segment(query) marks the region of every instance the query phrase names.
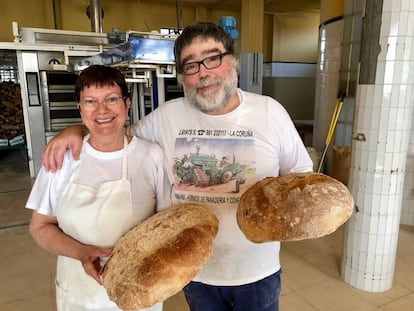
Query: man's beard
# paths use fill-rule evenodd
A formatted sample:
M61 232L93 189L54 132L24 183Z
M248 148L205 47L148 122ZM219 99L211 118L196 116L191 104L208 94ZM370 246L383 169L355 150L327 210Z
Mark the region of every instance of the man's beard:
M237 71L234 69L232 69L230 75L226 78L217 78L213 79L207 78L199 82L196 86L192 88L188 88L183 85L185 96L189 102L195 106L198 109L204 112L210 112L222 109L228 104L231 98L234 94L236 90L237 86ZM197 89L206 86L216 84L222 86L217 89L211 91L207 91L202 94L197 94Z

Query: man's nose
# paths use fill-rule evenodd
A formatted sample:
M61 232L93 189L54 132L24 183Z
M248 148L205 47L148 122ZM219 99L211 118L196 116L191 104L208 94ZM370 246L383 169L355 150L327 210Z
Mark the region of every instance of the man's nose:
M201 63L199 69L199 73L198 71L199 76L204 76L208 75L210 70L208 69L207 68L203 63Z

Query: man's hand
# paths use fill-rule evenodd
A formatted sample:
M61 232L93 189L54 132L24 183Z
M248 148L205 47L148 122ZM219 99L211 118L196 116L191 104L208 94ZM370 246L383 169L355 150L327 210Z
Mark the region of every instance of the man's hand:
M63 159L65 153L67 149L72 149L72 154L75 160L79 159L80 152L82 145L83 136L87 133L87 129L83 126L79 125L75 125L67 128L53 138L48 144L43 151L42 158L42 164L46 171L50 171L54 172L62 167Z
M101 266L100 261L101 257L107 257L111 255L112 249L100 248L98 247L85 245L83 248L82 254L79 260L80 260L84 269L86 273L92 277L101 285L103 284L102 278L99 273Z

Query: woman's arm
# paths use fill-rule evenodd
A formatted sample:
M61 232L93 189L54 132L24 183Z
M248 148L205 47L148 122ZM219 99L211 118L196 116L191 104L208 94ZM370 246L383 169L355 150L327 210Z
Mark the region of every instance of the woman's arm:
M33 211L29 229L33 238L38 245L49 252L57 255L61 255L73 258L80 261L86 273L95 279L99 284L103 284L99 273L100 268L99 261L100 257L106 257L111 254L112 250L89 245L85 245L72 238L61 231L58 225L56 217L41 214L35 211Z

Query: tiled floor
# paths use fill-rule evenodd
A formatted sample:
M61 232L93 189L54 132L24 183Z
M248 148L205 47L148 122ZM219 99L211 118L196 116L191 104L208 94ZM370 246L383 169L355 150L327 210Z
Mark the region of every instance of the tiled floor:
M383 293L369 293L350 287L340 279L340 268L342 241L342 230L318 239L286 243L282 245L281 259L283 268L280 311L371 311L375 310L390 311L414 311L414 227L402 226L400 232L393 289ZM33 182L29 176L23 149L10 152L0 151L0 311L55 311L54 293L55 256L49 254L35 245L28 232L30 213L23 207ZM183 295L179 293L166 301L164 305L164 311L188 311Z

